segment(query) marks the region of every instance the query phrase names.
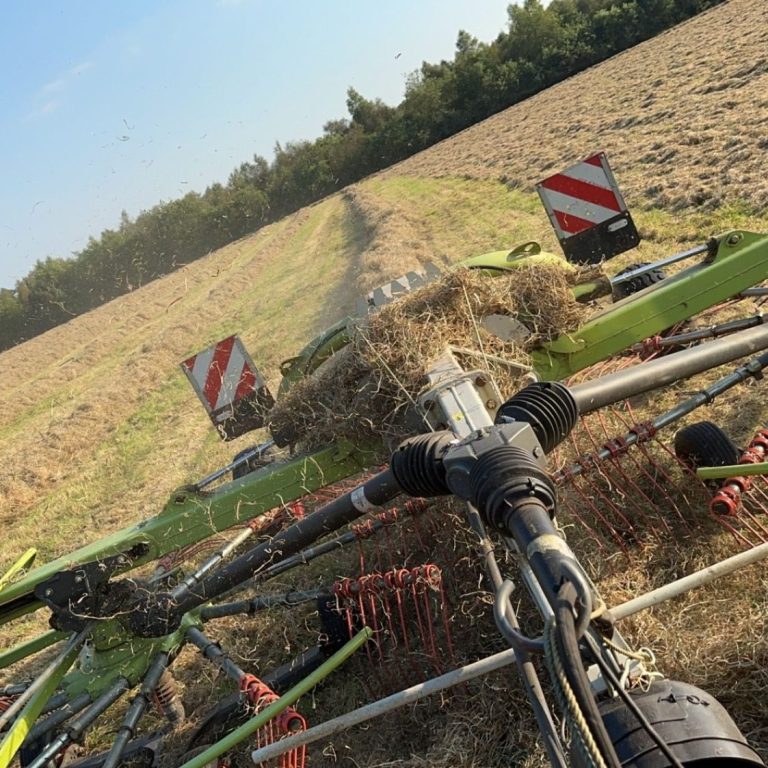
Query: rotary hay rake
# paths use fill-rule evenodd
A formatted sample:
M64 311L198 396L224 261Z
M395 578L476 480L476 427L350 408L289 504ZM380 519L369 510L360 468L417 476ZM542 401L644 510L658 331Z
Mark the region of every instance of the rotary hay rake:
M175 490L161 514L39 568L9 573L0 592L0 619L5 624L42 609L50 610L52 629L1 654L0 666L15 676L2 690L0 765L9 766L18 752L23 768L68 764L82 766L247 764L238 744L259 748L255 761L276 760L284 767L304 765L308 740L508 663L516 663L552 765L745 765L763 764L722 708L708 693L656 675L649 653L631 651L615 624L638 609L624 605L611 611L553 522L555 510L576 528L580 546L630 555L664 536L697 538L710 489L660 441L656 433L744 381L759 379L768 357L761 354L660 415L639 419L616 403L768 348L768 334L759 315L697 331L697 338L733 334L672 355L631 365L650 346L634 347L700 312L741 295L768 276L768 237L732 231L682 255L703 261L591 317L566 333L542 332L530 299L515 308L528 324L528 336L515 344L514 374L561 380L611 358L616 371L566 385L531 383L497 409L487 391L489 371L465 373L448 354L427 370L428 392L406 394L423 435L401 443L385 468L370 473L382 452L368 429L357 446L345 439L307 453L277 450L269 440L196 484ZM294 704L356 653L369 698L421 681L421 685L314 731ZM235 645L247 633L235 616L300 611L303 604L313 610L267 624L293 647L310 612L319 620L308 649L288 663L270 648L256 653L258 677L203 631L218 619ZM212 708L193 733L178 734L184 716L168 669L193 647L201 654L189 667L200 676L203 658L240 690ZM372 348L371 328L389 324L383 309L361 330L346 321L313 342L284 368L285 402L306 378L342 348ZM733 543L754 558L766 549L765 482L738 486L742 504L710 518L733 533ZM477 607L462 611L478 582L477 551L494 599L495 622L512 649L452 671L471 657L455 643L481 631ZM510 599L514 587L494 553L502 541L542 620L524 633ZM410 430L404 405L387 392L403 389L381 373L366 399L388 398L385 441ZM506 291L539 269L527 252L480 257L467 265L480 272L517 270ZM133 692L131 700L91 756L74 757L72 748ZM538 678L542 662L551 675L552 693L571 738L562 738ZM273 429L278 444L305 440L313 419ZM312 574L307 584L265 594L262 584L290 573ZM338 416L330 433L355 437L354 424L374 416L357 411ZM393 501L403 494L419 499L453 496L460 501L449 517L443 505ZM480 320L465 272L452 285ZM350 376L354 393L371 380L370 358ZM181 564L207 547L215 551L185 570ZM576 278L574 296L596 294ZM232 538L209 538L245 522ZM479 359L493 360L490 336ZM418 291L392 307L424 300ZM504 306L492 302L486 312L504 316ZM339 530L365 516L367 521L343 534ZM687 330L668 343L685 345ZM147 714L156 704L165 721ZM449 526L463 524L463 541ZM234 470L235 480L213 485Z

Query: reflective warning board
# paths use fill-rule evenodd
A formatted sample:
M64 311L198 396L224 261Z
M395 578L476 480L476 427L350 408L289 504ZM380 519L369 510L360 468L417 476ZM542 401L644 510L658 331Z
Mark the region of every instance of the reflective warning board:
M251 430L264 426L266 414L274 404L274 400L267 387L264 379L255 366L239 338L233 335L222 340L182 362L181 366L223 440L233 439Z
M597 263L637 246L640 239L604 153L601 152L539 182L536 187L568 261L581 264Z
M428 262L424 267L424 272L412 271L371 291L363 298L357 300L356 307L356 314L363 317L378 308L395 300L400 296L439 278L442 274L439 268Z

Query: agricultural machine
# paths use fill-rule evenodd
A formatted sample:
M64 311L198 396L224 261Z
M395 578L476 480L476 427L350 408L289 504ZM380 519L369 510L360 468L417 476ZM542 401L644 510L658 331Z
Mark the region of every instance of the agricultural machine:
M311 448L300 428L273 428L271 437L202 480L176 489L158 515L34 569L27 553L0 581L0 622L26 621L34 612L48 612L50 628L0 654L0 666L14 675L0 691L0 768L19 762L22 768L258 765L303 766L308 743L507 665L515 664L552 766L747 766L764 764L721 704L707 692L659 674L650 650L632 648L619 629L622 619L768 555L768 518L759 473L768 446L768 434L761 431L743 453L710 421L681 429L663 467L658 433L742 382L759 380L768 363L768 331L760 314L694 328L690 319L726 302L765 293L759 284L768 278L768 236L733 230L657 264L636 266L612 278L578 274L570 289L576 302L611 293L615 300L574 328L542 339L528 317L493 312L477 318L478 334L492 332L528 350L525 360L507 361L529 384L503 398L479 353L479 368L465 371L459 349L446 349L425 364L423 389L403 396L416 434L401 441L381 467L382 446L366 436ZM601 524L608 540L629 555L641 543L643 518L655 515L673 536L678 524L694 524L706 501L743 551L704 570L618 605L608 605L558 526L558 512L581 524L588 536ZM603 155L598 155L542 183L544 203L572 262L595 265L636 244L636 233ZM476 561L493 595L493 618L508 649L466 664L452 643L455 621L445 611L462 568L429 560L435 542L457 523L471 533ZM357 342L377 315L427 291L443 279L435 271L407 276L365 297L360 317L341 321L284 364L277 406ZM274 402L239 341L228 339L228 354L239 353L229 401L199 378L217 370L220 384L226 377L218 344L183 365L225 440L242 434L241 424L269 427ZM220 621L229 635L267 610L299 610L309 605L318 623L313 645L273 670L248 669L206 632ZM308 725L298 699L356 660L365 668L366 688L389 674L400 690L319 725ZM233 683L234 690L188 729L172 671L192 652ZM641 421L614 404L743 358L747 360L663 412ZM528 246L469 259L461 273L518 278L558 259ZM332 573L359 565L363 572L309 588L268 592L263 583L325 561L333 560ZM505 573L512 562L540 618L533 632L521 627L516 586ZM112 732L93 755L77 756L75 746L106 721ZM581 184L600 188L599 204L562 210L562 199L584 193ZM660 269L679 262L690 265L661 280ZM539 677L542 666L549 673L548 696ZM406 553L409 540L426 562ZM440 500L457 499L450 516ZM617 432L597 436L595 423Z

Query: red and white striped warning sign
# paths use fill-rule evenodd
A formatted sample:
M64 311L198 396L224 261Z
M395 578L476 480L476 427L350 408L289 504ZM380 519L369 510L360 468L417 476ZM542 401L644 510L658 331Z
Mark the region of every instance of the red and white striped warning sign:
M558 173L543 180L537 185L537 189L558 236L562 240L582 232L626 212L626 206L610 168L605 153L598 153Z
M579 264L597 263L639 245L639 235L608 163L606 155L601 151L566 169L545 179L537 184L537 190L562 247L568 260Z
M181 366L215 425L228 433L226 437L236 436L233 431L233 422L246 416L253 422L254 412L259 409L270 408L273 401L266 387L266 383L248 354L239 338L233 335L222 340L182 362ZM263 421L263 414L255 421ZM239 434L246 430L237 428ZM243 408L244 403L251 407Z

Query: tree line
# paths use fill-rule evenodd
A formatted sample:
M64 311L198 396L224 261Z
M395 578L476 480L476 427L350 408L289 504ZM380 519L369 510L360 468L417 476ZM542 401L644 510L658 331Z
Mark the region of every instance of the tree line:
M614 54L640 42L724 0L552 0L545 8L539 0L508 6L508 29L490 43L482 43L464 31L459 32L454 59L434 64L426 62L407 79L404 98L398 106L388 106L379 99L367 99L351 87L347 94L348 117L327 122L319 139L277 145L272 163L258 155L234 169L225 184L214 183L202 193L192 192L179 199L159 204L132 219L124 212L117 229L106 229L70 258L49 257L37 264L12 290L0 288L0 350L8 348L132 290L370 174L403 159Z

